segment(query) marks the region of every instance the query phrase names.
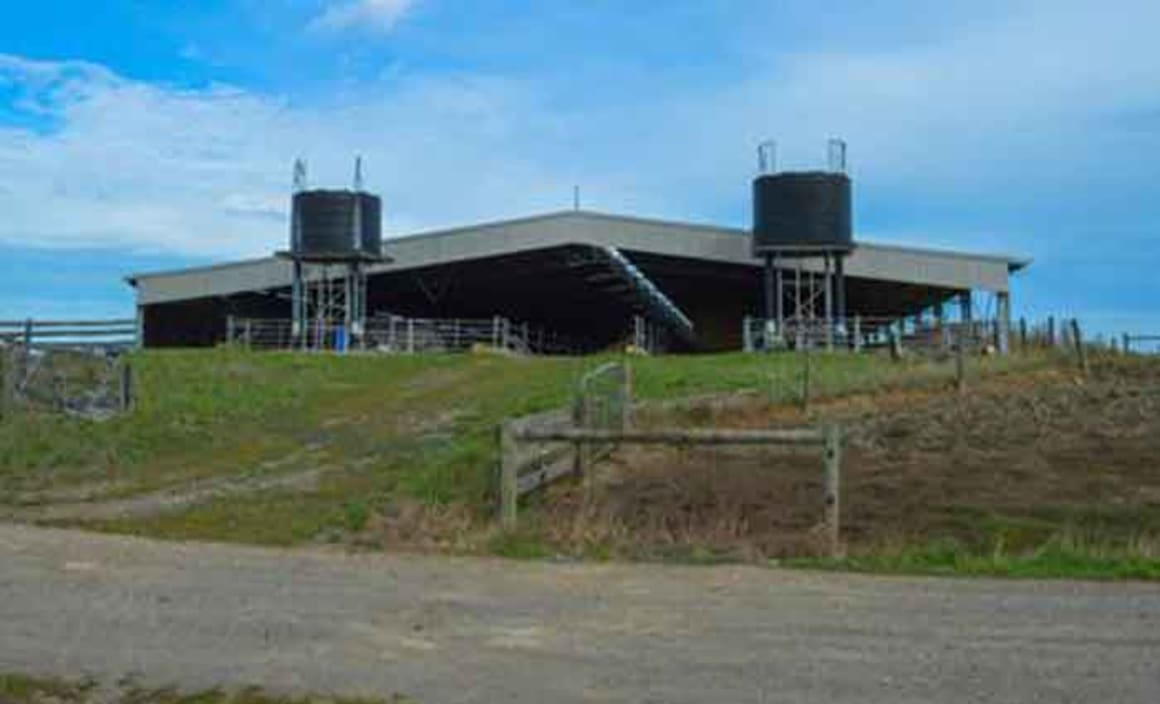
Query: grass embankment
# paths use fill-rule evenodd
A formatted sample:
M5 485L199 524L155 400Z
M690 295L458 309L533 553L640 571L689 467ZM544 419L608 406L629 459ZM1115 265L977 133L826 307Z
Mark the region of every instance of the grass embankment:
M0 674L0 704L404 704L413 700L396 695L386 698L353 698L314 696L301 696L297 697L276 695L255 687L234 690L214 689L197 692L181 692L172 688L142 688L127 682L112 686L104 686L92 681L76 681L12 674Z
M167 537L292 544L358 530L373 514L394 514L402 502L478 516L490 510L497 453L494 430L501 419L566 405L579 375L608 358L510 358L493 355L365 356L340 357L217 350L143 352L133 360L138 397L132 414L98 424L54 415L18 416L0 424L0 501L8 505L126 497L200 481L256 479L322 470L308 485L223 496L191 509L144 518L102 522L96 527ZM748 390L769 395L774 402L794 400L799 392L801 359L788 355L728 355L634 359L636 394L643 400ZM820 355L813 360L813 389L820 396L886 387L933 383L950 375L949 366L920 363L896 365L874 356Z
M0 506L94 502L167 490L179 492L194 484L302 476L304 481L221 494L191 507L128 518L82 522L86 527L178 539L205 539L283 545L317 541L357 541L391 548L485 551L527 556L565 553L588 557L715 560L754 556L713 546L660 553L637 552L600 539L575 550L547 537L547 523L558 518L549 500L531 499L519 535L497 536L491 521L497 451L494 431L501 419L566 405L578 376L609 357L519 359L487 354L473 355L336 357L220 350L143 352L134 359L138 400L132 414L99 424L49 415L10 418L0 425ZM852 517L851 559L841 562L809 561L814 566L875 570L1099 576L1154 576L1155 561L1144 555L1153 514L1127 518L1134 536L1067 542L1066 535L1086 508L1074 506L1036 517L937 496L915 530L891 544L871 529L882 517ZM657 400L748 391L776 415L799 398L802 361L797 355L725 355L633 359L636 397ZM953 361L893 363L879 356L816 355L812 367L813 392L818 399L948 387L954 372ZM1053 364L1045 358L974 360L971 371L978 379L1014 371L1012 381ZM634 536L620 532L616 540L630 545ZM682 410L684 422L706 420ZM813 419L827 419L825 403ZM1132 510L1112 507L1123 518ZM934 461L924 455L910 464ZM897 513L915 510L903 503Z

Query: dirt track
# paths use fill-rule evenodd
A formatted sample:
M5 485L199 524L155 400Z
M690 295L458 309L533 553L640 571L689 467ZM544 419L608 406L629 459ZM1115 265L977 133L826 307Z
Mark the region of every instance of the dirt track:
M173 543L0 525L0 670L108 678L139 672L147 684L175 683L187 687L256 683L274 688L357 694L403 693L424 702L734 702L911 702L1084 701L1155 702L1160 699L1160 593L1154 585L1055 583L878 578L733 567L715 568L525 563L440 557L364 556Z

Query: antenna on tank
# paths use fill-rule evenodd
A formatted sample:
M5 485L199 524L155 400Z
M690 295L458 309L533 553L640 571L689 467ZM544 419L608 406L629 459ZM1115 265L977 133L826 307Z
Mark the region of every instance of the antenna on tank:
M356 156L354 174L353 187L355 191L363 191L363 180L362 159L361 155Z
M846 173L846 142L839 138L830 138L827 144L827 155L828 171L835 173Z
M579 185L573 185L573 210L576 211L580 210L580 189Z
M777 146L776 141L770 139L760 142L757 147L758 163L759 175L776 174L777 165L776 167Z
M306 190L307 186L307 166L303 159L299 158L295 160L293 167L293 188L294 192L300 192Z

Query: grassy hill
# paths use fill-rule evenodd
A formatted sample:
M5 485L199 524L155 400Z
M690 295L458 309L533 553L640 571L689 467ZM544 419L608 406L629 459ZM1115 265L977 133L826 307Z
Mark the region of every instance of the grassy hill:
M138 397L132 414L99 424L55 415L18 416L0 424L0 502L11 504L123 497L215 478L255 479L321 469L315 489L260 492L204 509L205 521L183 515L179 535L286 543L308 540L326 528L345 525L358 508L397 496L435 504L459 503L478 511L489 510L496 454L495 429L502 419L567 405L578 377L609 358L516 358L492 354L346 357L216 350L143 352L133 359ZM751 390L787 402L798 395L801 360L790 355L732 355L633 359L636 395L643 400ZM814 387L819 395L946 380L950 366L919 363L896 365L875 356L819 355L814 358Z
M252 353L226 348L213 350L143 352L133 358L139 399L130 415L99 423L48 415L14 416L0 423L0 516L181 539L192 538L275 544L351 541L392 548L545 553L562 551L630 556L635 516L652 515L638 506L616 520L621 538L577 539L560 533L575 492L566 484L530 501L528 527L520 537L497 535L492 523L497 458L496 428L503 419L567 405L580 374L611 358L516 358L495 354L342 357L283 353ZM879 399L903 397L910 406L950 397L953 362L896 362L874 355L815 355L812 385L821 402L808 418L792 410L800 390L801 358L794 355L728 355L633 358L636 397L648 401L728 394L750 399L732 417L694 408L671 412L666 422L741 425L797 424L831 418L859 427L872 427ZM1037 356L971 361L972 385L1015 396L1029 388L1024 381L1055 369L1052 384L1073 384L1067 361ZM685 471L700 460L621 455L618 473L648 466L651 472ZM922 530L942 530L942 518L971 506L969 496L960 503L941 501L938 516L925 512ZM711 551L736 556L727 546L755 530L744 522ZM857 523L859 500L851 507L853 537L868 540L873 531ZM700 463L742 467L749 460L725 454ZM859 460L857 445L850 461L871 468L896 467L880 458ZM630 507L632 491L620 489L620 503ZM697 541L707 537L694 530L681 539ZM947 460L946 467L978 468ZM934 453L921 461L941 462Z

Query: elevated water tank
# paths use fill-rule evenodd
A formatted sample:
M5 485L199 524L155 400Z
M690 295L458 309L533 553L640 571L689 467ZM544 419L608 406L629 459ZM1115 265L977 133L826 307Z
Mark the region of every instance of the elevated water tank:
M762 174L753 181L753 253L758 256L770 253L792 254L852 249L851 182L846 174L833 171L805 171Z
M342 190L305 190L293 194L291 248L293 254L303 259L335 260L379 257L381 252L381 202L378 196L360 191Z

